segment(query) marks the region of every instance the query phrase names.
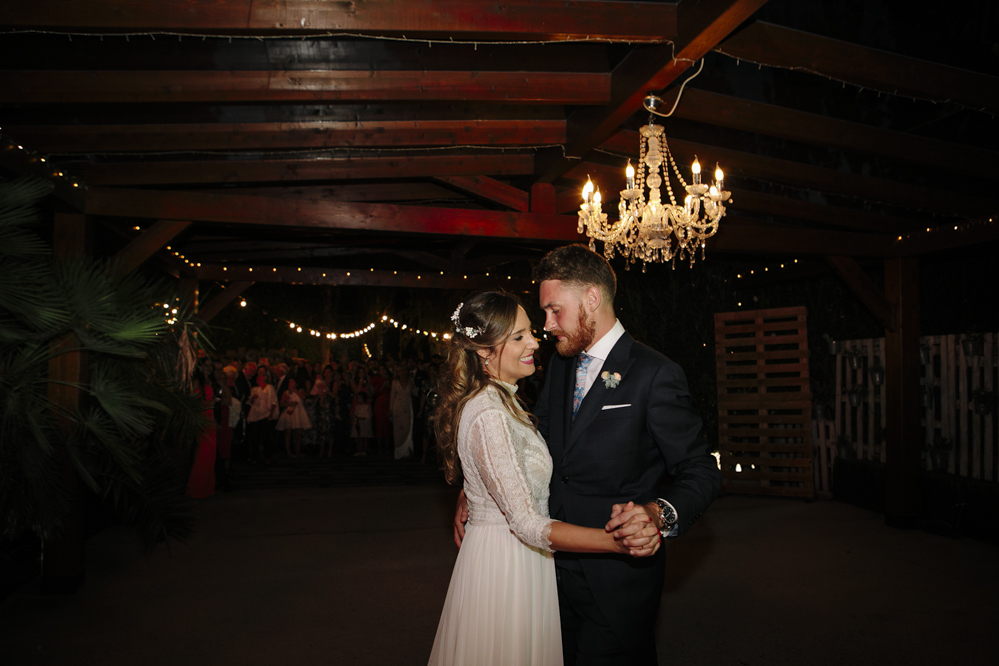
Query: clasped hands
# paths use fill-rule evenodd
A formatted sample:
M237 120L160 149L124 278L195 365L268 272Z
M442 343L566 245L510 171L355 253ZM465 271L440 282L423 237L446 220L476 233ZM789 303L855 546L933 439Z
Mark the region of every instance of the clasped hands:
M655 502L643 505L630 501L624 504L616 504L612 505L611 518L604 528L607 533L613 533L614 539L619 548L618 552L636 557L647 557L655 554L661 546L661 538L656 520L658 516L658 507ZM463 489L459 494L453 525L455 545L460 549L465 533L465 524L468 519L468 507Z
M656 522L658 514L658 506L654 503L646 505L636 505L632 500L625 504L613 504L611 514L611 518L604 528L609 533L613 532L614 538L622 547L620 552L637 557L647 557L655 554L662 544L659 529Z

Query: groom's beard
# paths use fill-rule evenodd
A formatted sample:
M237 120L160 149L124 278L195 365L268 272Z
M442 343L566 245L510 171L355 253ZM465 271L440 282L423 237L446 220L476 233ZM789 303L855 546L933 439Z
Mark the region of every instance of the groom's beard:
M577 325L576 330L572 332L566 331L561 331L567 338L556 343L556 349L559 354L564 357L569 357L577 355L588 347L593 341L595 334L595 323L587 318L584 307L580 305Z

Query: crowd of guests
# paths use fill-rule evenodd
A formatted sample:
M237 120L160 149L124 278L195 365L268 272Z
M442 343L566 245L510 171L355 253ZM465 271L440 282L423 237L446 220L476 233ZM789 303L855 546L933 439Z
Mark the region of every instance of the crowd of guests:
M341 360L324 365L300 358L276 361L266 358L247 360L202 358L193 373L192 387L206 402L206 413L215 423L199 440L186 492L193 497L212 496L217 485L227 491L230 487L230 462L233 458L254 465L270 465L278 451L287 459L379 456L436 464L432 418L437 395L434 389L441 358L436 355L429 360L399 359L370 359L366 362Z

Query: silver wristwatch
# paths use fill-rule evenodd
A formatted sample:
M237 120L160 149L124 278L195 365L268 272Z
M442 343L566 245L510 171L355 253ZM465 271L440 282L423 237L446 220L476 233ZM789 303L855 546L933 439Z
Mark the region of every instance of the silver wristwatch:
M656 502L660 511L659 516L662 527L660 529L660 534L663 539L667 538L669 534L673 529L677 520L677 515L673 507L668 503L661 499L657 499Z

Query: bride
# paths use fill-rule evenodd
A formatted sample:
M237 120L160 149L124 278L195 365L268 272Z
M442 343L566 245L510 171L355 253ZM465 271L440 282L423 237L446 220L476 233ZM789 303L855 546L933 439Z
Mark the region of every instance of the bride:
M653 555L660 546L658 529L643 513L614 531L581 527L550 519L547 512L552 462L546 445L535 429L535 421L516 399L516 381L535 372L533 353L539 345L531 333L529 318L515 295L486 291L459 305L452 317L455 329L439 383L440 399L435 416L436 432L449 483L462 478L469 514L466 531L455 564L429 663L463 665L529 665L563 663L553 550L643 556Z

